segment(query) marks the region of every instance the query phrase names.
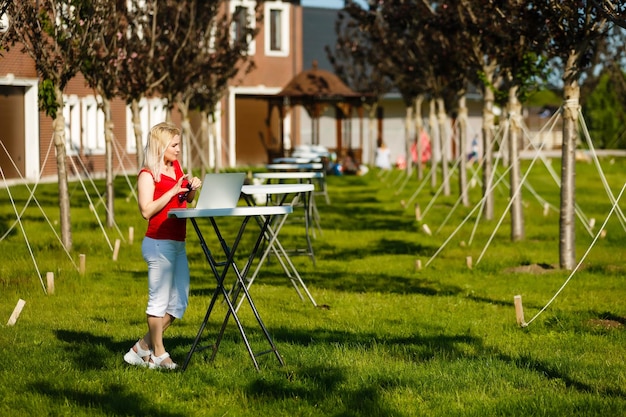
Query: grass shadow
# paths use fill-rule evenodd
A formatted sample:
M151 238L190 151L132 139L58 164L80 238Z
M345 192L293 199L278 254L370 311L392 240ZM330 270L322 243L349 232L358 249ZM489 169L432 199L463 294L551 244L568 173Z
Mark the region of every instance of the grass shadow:
M84 390L58 388L45 380L40 380L42 381L30 384L30 391L47 397L54 403L58 404L59 408L67 406L67 402L83 408L87 412L94 412L94 408L104 415L117 415L138 416L142 415L170 417L182 417L186 415L182 413L170 412L164 410L162 405L158 406L148 398L132 393L127 393L124 386L117 384L109 384L98 388L101 392L91 392Z

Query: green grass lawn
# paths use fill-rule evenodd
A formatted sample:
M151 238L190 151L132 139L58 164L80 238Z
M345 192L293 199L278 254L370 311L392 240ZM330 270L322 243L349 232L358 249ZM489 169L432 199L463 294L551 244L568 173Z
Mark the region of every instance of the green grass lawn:
M477 219L472 206L480 201L480 185L470 189L471 208L457 205L456 178L450 196L439 195L429 184L414 198L419 182L413 177L403 186L403 173L370 171L365 177L328 177L331 205L317 199L322 225L313 242L317 264L302 255L292 258L320 308L300 299L274 258L270 259L250 291L285 363L283 367L271 353L259 357L260 371L255 369L232 319L213 362L208 349L195 354L186 372L162 372L129 367L121 357L145 330L146 267L141 255L141 240L146 227L123 177L116 180L116 228L102 230L79 183L71 183L73 248L68 257L54 234L58 227L57 193L54 184L39 185L35 193L41 209L31 201L19 226L6 189L1 189L0 231L0 263L0 416L264 416L626 416L626 226L614 212L605 226L606 236L594 240L613 205L593 164L577 165L577 202L582 218L596 220L591 233L577 220L577 259L585 258L577 272L558 270L559 214L553 208L544 214L544 205L559 207L559 190L544 164L536 163L527 179L532 188L523 190L526 239L512 244L506 208L509 192L504 183L497 188L494 220ZM188 250L192 280L190 305L183 320L175 322L166 335L166 345L174 360L182 364L199 328L215 287L192 227L188 227ZM616 197L626 181L626 160L602 160L603 174ZM255 352L269 347L245 304L239 314ZM219 302L203 336L203 345L214 342L227 309ZM281 232L281 241L289 247L303 244L302 228L295 217ZM21 212L30 194L23 185L9 188L17 210ZM517 326L513 296L521 294L528 327ZM15 326L5 326L19 299L27 301ZM45 294L38 274L46 285L46 272L54 272L55 294ZM104 223L104 208L90 188L97 213ZM111 249L116 239L122 240L118 259L113 262ZM80 253L86 256L86 272L82 276L77 270ZM226 237L231 240L236 224L225 223ZM567 284L544 312L540 312L569 278ZM419 204L424 219L416 221L415 204ZM243 248L250 246L252 234L243 239ZM134 228L134 242L128 240L129 226ZM219 252L214 240L208 241L212 251ZM95 181L101 194L105 184ZM426 223L434 234L423 232Z

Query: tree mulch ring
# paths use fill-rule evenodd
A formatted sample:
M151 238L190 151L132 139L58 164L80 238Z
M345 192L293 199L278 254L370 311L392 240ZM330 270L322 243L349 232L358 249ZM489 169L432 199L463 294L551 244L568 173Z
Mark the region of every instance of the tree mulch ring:
M606 329L623 329L626 322L626 317L622 317L621 320L617 319L592 319L588 320L587 324L591 326Z
M514 273L523 273L538 274L542 274L550 272L557 270L557 267L547 264L542 263L538 264L533 264L523 265L516 267L508 268L505 272Z

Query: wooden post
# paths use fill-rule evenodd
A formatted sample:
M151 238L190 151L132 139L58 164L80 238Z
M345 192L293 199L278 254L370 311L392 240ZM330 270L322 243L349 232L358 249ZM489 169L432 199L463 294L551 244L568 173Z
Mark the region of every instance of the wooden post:
M113 257L113 261L117 261L118 257L119 250L120 246L120 239L116 239L114 248Z
M590 218L589 221L589 228L592 229L594 228L596 220L594 219L596 218Z
M132 227L129 227L128 235L129 237L129 244L133 245L134 235L134 227L130 226Z
M13 326L16 322L25 304L25 302L23 299L19 299L17 304L12 313L7 323L7 326Z
M54 294L55 289L54 280L54 273L52 272L47 272L46 276L47 280L47 291L48 295L50 295Z
M420 259L417 259L415 262L415 267L416 271L418 271L422 269L422 264Z
M472 256L467 256L466 259L466 264L468 268L468 269L472 269Z
M84 254L80 254L79 257L79 271L82 276L85 272L86 268L86 255Z
M417 221L421 221L422 217L421 214L421 210L419 204L415 204L415 213L416 219Z
M524 315L523 311L522 300L521 295L518 295L514 296L514 303L515 307L516 317L517 324L525 328L526 324L526 323L524 319Z
M544 204L544 209L543 214L545 218L549 213L549 204L547 203Z

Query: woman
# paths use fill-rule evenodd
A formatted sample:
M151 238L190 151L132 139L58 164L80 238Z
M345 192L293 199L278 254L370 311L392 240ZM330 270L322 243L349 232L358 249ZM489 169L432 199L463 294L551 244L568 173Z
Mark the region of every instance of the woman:
M375 166L381 169L387 170L391 168L391 158L390 149L386 145L381 137L377 141L377 147L375 157Z
M188 175L184 174L177 159L181 151L180 130L172 123L159 123L151 129L146 147L144 164L138 175L138 201L141 214L149 223L142 245L142 254L148 266L148 282L149 292L146 312L147 316L148 332L125 354L124 359L128 364L146 366L153 368L175 369L177 365L173 362L163 343L163 334L176 318L182 318L188 304L189 282L189 270L185 246L186 230L186 219L168 218L166 213L173 208L184 208L188 202L193 201L195 192L201 185L201 181L196 176L187 181Z

